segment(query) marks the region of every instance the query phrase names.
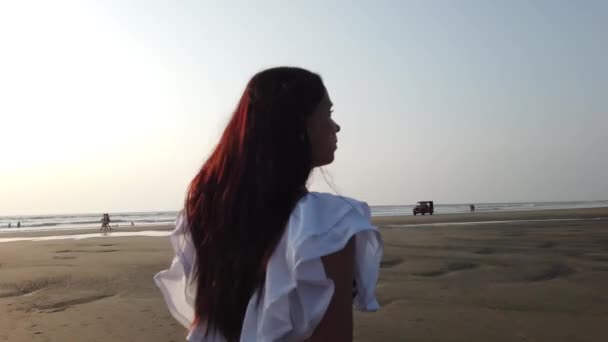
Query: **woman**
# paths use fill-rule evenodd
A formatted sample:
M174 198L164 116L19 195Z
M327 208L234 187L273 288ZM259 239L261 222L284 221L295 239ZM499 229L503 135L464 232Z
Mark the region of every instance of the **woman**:
M382 251L382 243L378 231L370 222L370 211L366 204L343 197L306 191L306 183L313 168L332 163L337 145L337 134L341 128L331 119L332 105L323 82L318 75L299 68L281 67L261 71L250 80L216 148L190 184L184 209L178 217L171 239L176 255L170 269L157 273L155 279L173 316L190 330L188 341L351 341L353 331L353 304L360 310L373 311L379 307L374 294Z

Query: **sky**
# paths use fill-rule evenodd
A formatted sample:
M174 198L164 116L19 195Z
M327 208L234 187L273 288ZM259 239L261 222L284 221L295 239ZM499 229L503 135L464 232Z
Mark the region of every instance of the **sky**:
M188 184L215 145L250 76L265 68L280 65L300 66L321 74L334 104L334 118L342 126L335 163L323 168L332 187L317 173L311 179L312 190L333 191L378 205L409 204L422 200L451 203L608 200L608 100L608 1L261 1L1 1L0 7L0 215L167 210L181 209Z

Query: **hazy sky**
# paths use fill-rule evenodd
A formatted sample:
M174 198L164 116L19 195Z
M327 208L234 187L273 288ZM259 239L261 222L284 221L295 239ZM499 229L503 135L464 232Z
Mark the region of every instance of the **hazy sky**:
M249 77L265 67L296 64L322 74L335 104L335 117L342 127L336 163L327 168L338 192L378 204L402 204L429 199L445 203L583 200L608 200L608 1L595 1L147 1L2 1L0 12L0 215L178 209L182 204L186 186L213 147ZM313 188L328 189L316 177Z

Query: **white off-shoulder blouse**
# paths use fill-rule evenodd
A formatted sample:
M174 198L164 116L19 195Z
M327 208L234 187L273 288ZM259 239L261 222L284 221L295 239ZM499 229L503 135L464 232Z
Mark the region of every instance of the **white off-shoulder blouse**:
M282 238L268 262L265 282L259 303L255 293L249 301L244 320L240 340L248 342L299 341L309 338L325 314L334 292L334 282L326 276L321 257L334 253L344 248L351 237L355 236L355 273L356 293L353 299L354 308L363 311L376 311L379 307L375 294L383 248L380 232L371 223L370 210L367 204L348 198L325 193L311 192L302 198L293 210ZM170 236L175 254L171 267L155 275L154 280L162 292L169 310L175 319L190 330L187 341L224 341L223 337L211 331L207 336L205 321L191 327L194 317L194 302L196 291L196 278L192 275L196 256L195 250L190 240L185 217L180 213L176 222L176 227Z

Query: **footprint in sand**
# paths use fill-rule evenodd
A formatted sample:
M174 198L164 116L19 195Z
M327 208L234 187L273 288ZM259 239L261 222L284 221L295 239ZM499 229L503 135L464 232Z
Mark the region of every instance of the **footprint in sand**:
M480 266L479 264L464 262L453 262L447 264L444 268L436 270L432 270L428 271L414 273L412 274L416 276L431 277L435 277L458 271L460 271L478 268Z
M384 308L390 305L401 303L406 301L406 299L397 297L398 298L382 298L378 299L380 305Z
M61 278L40 278L40 279L24 281L24 282L13 284L0 284L0 298L23 296L28 295L36 291L42 290L49 287L65 283L65 279Z
M80 244L77 244L77 246L82 247L112 247L116 245L117 244L112 243L96 244L89 244L84 243Z
M106 253L120 251L117 249L106 249L86 250L73 250L67 249L69 250L59 250L54 252L57 253Z
M529 271L524 273L523 278L525 280L531 282L546 281L563 277L566 277L576 272L575 270L568 266L564 264L555 264L547 266L541 268Z
M474 252L476 254L485 254L483 255L489 254L493 254L495 253L495 249L491 248L482 248Z
M545 241L538 243L536 247L539 248L551 248L555 246L555 243L551 241Z
M574 257L579 257L584 256L585 252L585 251L577 249L569 249L567 250L563 250L561 254L565 255L563 256Z
M53 303L45 304L39 304L34 306L34 309L41 313L53 313L63 311L73 306L85 304L101 300L110 297L114 296L114 294L102 294L98 295L94 295L73 299L61 301Z
M389 257L384 259L383 259L380 264L380 267L383 268L390 268L398 265L402 263L403 261L403 259L402 258L394 257L393 258Z

